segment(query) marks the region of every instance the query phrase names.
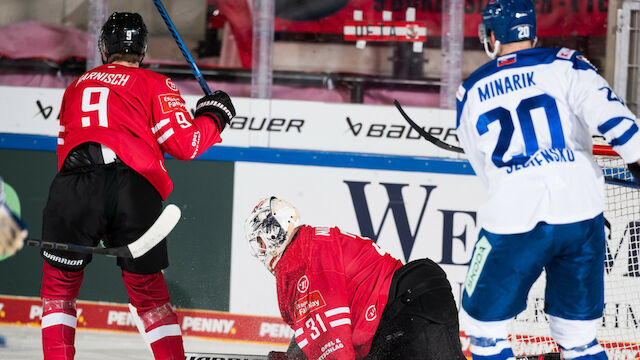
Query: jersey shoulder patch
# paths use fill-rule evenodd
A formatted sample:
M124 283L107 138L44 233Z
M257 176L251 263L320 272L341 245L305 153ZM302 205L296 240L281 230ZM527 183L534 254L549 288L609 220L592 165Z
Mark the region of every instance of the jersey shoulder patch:
M570 60L576 52L576 50L571 49L564 47L563 47L556 53L556 57L561 59Z
M588 67L596 71L597 72L598 70L584 55L580 54L576 56L576 61L578 64L578 68Z

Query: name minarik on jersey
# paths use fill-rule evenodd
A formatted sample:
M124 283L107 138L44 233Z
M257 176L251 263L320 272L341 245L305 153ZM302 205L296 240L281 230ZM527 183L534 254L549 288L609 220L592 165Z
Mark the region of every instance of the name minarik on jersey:
M535 73L532 71L509 75L504 77L488 81L484 86L480 85L477 87L479 99L482 102L491 98L502 95L521 89L536 85L533 78Z

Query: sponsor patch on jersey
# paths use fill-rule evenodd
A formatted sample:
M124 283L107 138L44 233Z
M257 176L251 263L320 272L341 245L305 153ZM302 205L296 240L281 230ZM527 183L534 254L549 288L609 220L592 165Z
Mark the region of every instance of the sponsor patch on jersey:
M177 109L184 111L186 111L185 103L181 96L174 94L162 94L157 96L163 113L168 113L173 111Z
M310 313L319 309L327 305L323 298L320 292L316 290L301 298L295 301L295 315L296 321L303 319Z
M304 275L298 280L297 285L297 290L301 293L305 293L308 289L309 285L309 281L306 275Z
M466 93L466 90L461 84L458 88L456 93L456 97L458 101L462 101Z
M166 86L170 89L174 91L178 91L178 89L176 85L174 84L170 78L167 78L165 81Z
M497 66L500 67L508 65L513 64L517 61L517 54L510 54L499 57L497 60Z
M470 263L464 285L467 292L470 297L473 294L484 265L490 252L492 247L491 245L484 235L476 244L473 257Z
M563 59L567 59L567 60L571 58L575 52L576 51L571 49L564 47L560 49L556 55L559 58Z
M368 307L365 313L365 320L368 321L372 321L376 319L377 317L377 310L375 306L376 305L372 305Z

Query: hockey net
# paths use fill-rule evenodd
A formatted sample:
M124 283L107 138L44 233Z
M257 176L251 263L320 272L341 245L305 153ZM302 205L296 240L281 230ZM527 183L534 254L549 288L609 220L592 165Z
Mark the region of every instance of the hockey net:
M640 359L640 190L628 187L606 184L606 203L605 217L607 244L605 262L605 303L604 314L597 331L598 339L607 352L609 359L622 360ZM558 347L551 337L547 319L544 312L545 274L543 273L530 290L527 309L512 322L511 337L514 353L518 355L526 355L559 352ZM601 166L605 175L620 179L631 180L631 175L622 159L608 146L594 145L594 158L597 164Z

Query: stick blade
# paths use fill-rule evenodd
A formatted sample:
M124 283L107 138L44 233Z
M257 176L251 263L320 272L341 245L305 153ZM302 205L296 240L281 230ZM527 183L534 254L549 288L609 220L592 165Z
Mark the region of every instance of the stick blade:
M127 246L133 258L137 258L143 255L153 248L169 234L178 222L181 216L181 211L175 204L168 204L164 210L152 226L137 240Z

